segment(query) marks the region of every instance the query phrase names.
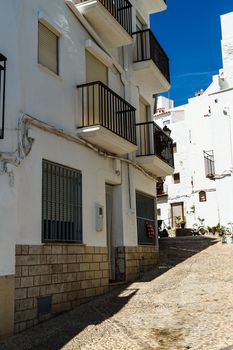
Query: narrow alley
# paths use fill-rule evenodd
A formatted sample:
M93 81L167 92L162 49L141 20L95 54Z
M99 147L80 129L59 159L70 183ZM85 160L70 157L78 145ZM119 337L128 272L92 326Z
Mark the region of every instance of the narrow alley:
M183 350L187 349L200 350L228 350L233 349L233 335L231 330L233 323L233 274L232 263L233 245L222 244L219 240L202 237L191 237L174 245L170 244L166 252L163 247L167 243L162 241L162 260L155 270L147 274L141 280L103 296L70 312L53 319L15 336L0 344L0 350L27 350L31 349L50 350L69 350L73 349L88 350L120 349L131 350Z

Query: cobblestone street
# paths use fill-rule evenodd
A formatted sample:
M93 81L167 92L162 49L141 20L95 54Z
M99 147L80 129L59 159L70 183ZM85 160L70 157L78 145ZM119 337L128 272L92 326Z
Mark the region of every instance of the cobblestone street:
M148 274L141 280L131 284L119 290L115 290L108 294L78 308L73 311L41 324L30 330L15 336L0 344L0 350L24 350L28 349L53 350L72 350L76 349L87 350L139 350L183 350L187 349L200 350L228 350L233 349L233 271L232 267L233 255L233 246L218 242L195 254L173 267L169 266L164 261L152 272Z

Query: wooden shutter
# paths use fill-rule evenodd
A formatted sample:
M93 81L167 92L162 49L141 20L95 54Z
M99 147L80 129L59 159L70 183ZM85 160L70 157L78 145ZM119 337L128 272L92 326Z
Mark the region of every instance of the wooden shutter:
M41 23L39 21L38 30L38 63L44 66L56 74L58 74L58 41L59 37Z

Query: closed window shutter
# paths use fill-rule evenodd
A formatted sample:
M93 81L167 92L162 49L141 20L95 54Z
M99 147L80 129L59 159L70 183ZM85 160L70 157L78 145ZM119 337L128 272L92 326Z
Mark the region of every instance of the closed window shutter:
M39 21L39 25L38 30L39 30L38 39L38 59L39 63L47 68L56 74L58 74L58 36L54 34L54 33L41 23Z
M87 51L86 52L86 81L87 83L96 81L100 81L107 85L108 83L108 70L106 66L94 56Z

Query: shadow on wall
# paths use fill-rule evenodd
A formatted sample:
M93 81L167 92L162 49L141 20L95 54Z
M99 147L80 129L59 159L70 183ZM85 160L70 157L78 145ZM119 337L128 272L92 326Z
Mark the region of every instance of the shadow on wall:
M121 310L137 292L137 289L132 289L129 287L124 286L124 288L118 289L106 295L99 297L88 303L80 306L76 309L54 318L16 335L0 343L0 350L59 350L61 349L78 334L88 327L93 327L103 322ZM86 334L87 339L86 342L91 341ZM78 342L77 344L77 350L79 347Z

